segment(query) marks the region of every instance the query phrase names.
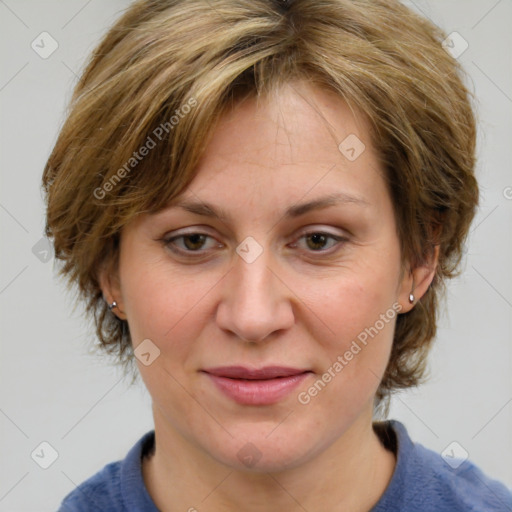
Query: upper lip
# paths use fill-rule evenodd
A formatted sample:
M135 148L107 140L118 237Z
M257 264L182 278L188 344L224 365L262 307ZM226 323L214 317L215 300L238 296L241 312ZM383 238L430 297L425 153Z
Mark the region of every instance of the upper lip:
M304 373L310 370L279 366L269 366L258 369L239 366L224 366L222 367L217 367L204 369L203 371L210 374L223 377L235 379L261 380L282 377L286 377Z

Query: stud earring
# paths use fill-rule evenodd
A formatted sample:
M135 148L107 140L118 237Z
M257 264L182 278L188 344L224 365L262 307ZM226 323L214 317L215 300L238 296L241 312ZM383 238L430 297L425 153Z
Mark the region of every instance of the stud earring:
M117 303L118 302L114 301L112 303L108 305L109 310L111 311L113 308L117 307Z
M414 303L415 299L415 297L413 293L411 292L409 295L409 301L412 305Z

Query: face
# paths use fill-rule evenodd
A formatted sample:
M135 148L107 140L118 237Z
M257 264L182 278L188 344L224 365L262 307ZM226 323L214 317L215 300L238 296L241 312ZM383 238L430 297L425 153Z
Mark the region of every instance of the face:
M222 117L199 165L196 177L185 193L168 208L153 215L143 214L122 231L117 287L110 289L123 318L127 319L136 352L146 354L136 362L153 401L156 430L183 441L190 450L232 467L266 471L297 466L371 425L373 399L389 358L397 313L406 310L411 281L401 277L400 252L392 203L378 158L371 145L367 125L340 98L327 91L305 84L283 86L279 93L262 101L247 100Z

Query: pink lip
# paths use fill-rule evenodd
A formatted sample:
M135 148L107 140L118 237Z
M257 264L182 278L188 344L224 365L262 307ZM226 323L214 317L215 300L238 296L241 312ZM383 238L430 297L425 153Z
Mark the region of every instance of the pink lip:
M277 402L286 396L306 378L311 372L307 370L294 368L273 366L259 369L251 369L239 366L219 367L203 370L212 380L219 390L239 404L252 405L269 405Z

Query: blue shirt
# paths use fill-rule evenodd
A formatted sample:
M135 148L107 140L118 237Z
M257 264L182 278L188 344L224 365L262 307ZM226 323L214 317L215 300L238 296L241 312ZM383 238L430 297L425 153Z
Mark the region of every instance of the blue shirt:
M385 445L397 454L397 463L391 480L386 490L371 512L463 512L512 512L512 492L502 484L485 476L474 464L467 460L454 470L439 454L411 441L404 425L397 421L391 420L380 424L384 427L377 432ZM82 512L87 511L124 512L128 511L145 512L159 512L145 486L142 475L142 458L154 445L154 431L150 431L143 436L131 449L124 460L111 463L79 486L65 497L58 512Z

